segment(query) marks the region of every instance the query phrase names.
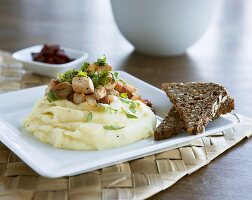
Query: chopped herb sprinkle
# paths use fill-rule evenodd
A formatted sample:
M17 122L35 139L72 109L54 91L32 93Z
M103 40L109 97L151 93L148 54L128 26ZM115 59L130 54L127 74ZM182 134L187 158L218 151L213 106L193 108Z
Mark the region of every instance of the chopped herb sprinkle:
M124 98L120 98L120 102L121 101L124 103L129 104L133 101L132 100Z
M125 126L121 126L111 125L105 125L102 127L106 130L117 130L125 128Z
M126 114L127 118L139 118L137 116L133 114L128 113Z
M55 101L59 99L55 91L53 90L49 90L51 91L47 94L47 98L49 102Z
M129 98L128 97L127 93L121 93L120 96L125 99Z
M91 122L93 118L92 112L89 112L88 116L87 114L87 119L86 120L87 122Z
M107 64L106 60L107 60L105 55L101 56L103 57L97 59L96 64L98 64L100 66L106 66Z

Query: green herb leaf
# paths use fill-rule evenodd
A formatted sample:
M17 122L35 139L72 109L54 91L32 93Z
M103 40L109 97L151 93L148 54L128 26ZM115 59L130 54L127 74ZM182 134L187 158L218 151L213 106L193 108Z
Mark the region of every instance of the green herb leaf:
M129 104L133 101L128 99L122 98L120 98L120 102L121 101L124 103Z
M136 113L136 110L135 109L137 105L136 104L136 103L132 101L132 102L129 107L129 109L132 113Z
M108 84L109 82L109 78L107 77L103 77L105 78L99 79L99 80L102 86L103 85L104 86Z
M87 62L84 62L82 66L80 68L81 71L86 72L88 68L88 66L91 64Z
M97 59L96 64L98 64L100 66L106 66L107 64L106 60L106 56L104 54L102 57Z
M100 73L99 74L99 80L100 84L104 86L104 85L108 84L110 80L108 76L110 75L108 74L110 74L108 70L104 70Z
M126 82L124 80L120 79L119 80L122 84L126 84Z
M125 126L121 126L111 125L105 125L102 127L106 130L117 130L125 128Z
M87 72L79 71L77 75L82 77L86 77L87 76Z
M118 110L116 109L111 108L113 107L107 107L105 111L106 113L108 110L111 115L113 112L116 114Z
M121 108L122 112L125 114L127 114L127 112L122 106Z
M117 80L119 76L118 72L114 72L114 75Z
M127 118L139 118L137 116L133 114L128 113L126 114Z
M139 118L137 116L128 112L123 108L121 107L122 112L125 114L126 114L127 118ZM135 113L135 112L134 111L134 113Z
M93 73L88 76L90 76L95 87L99 86L100 85L99 76L95 73Z
M59 73L57 77L57 79L61 82L67 82L71 83L74 76L76 76L78 73L78 71L74 69L66 71L63 75L63 73Z
M132 101L132 103L131 103L129 108L131 109L135 109L136 107L136 103Z
M64 82L65 78L65 77L63 73L59 73L57 76L57 78L60 82Z
M114 81L117 81L118 80L118 76L119 76L118 72L112 72L112 77Z
M103 70L99 73L99 77L102 78L107 77L109 75L109 71L107 70Z
M73 70L69 70L65 72L65 75L66 81L71 82L73 77L77 75L78 74L78 70L77 72L74 68Z
M87 114L87 120L85 121L89 122L92 121L93 117L92 112L89 112L88 116Z
M55 101L59 99L55 91L54 90L50 90L50 91L47 95L47 100L50 102Z
M123 98L127 99L128 97L127 93L122 93L119 95Z

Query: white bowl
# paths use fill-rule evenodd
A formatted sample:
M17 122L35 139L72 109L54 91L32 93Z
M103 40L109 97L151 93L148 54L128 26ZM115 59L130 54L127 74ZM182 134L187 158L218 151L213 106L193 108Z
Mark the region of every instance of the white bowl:
M87 59L88 55L86 52L81 51L68 48L61 46L59 47L64 50L67 56L68 56L72 59L74 59L73 61L63 64L50 64L34 61L33 60L31 54L32 53L36 53L40 52L43 46L44 45L36 45L16 52L12 54L12 57L17 60L23 63L24 67L28 69L34 73L51 77L56 77L58 73L63 72L67 70L79 67L82 65L83 61Z
M121 33L134 45L137 51L145 54L162 56L182 54L201 37L206 30L208 26L217 1L218 0L111 0L111 3L114 16Z

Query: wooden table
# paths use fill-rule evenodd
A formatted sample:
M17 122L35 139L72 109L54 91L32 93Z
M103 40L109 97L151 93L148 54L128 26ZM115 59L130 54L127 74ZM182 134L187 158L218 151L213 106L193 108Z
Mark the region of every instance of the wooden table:
M226 86L236 101L236 112L252 117L252 75L252 20L251 16L252 10L252 0L225 0L221 2L210 27L204 36L182 56L169 58L151 57L142 55L134 52L134 48L123 38L115 24L111 11L109 0L52 0L35 1L29 0L1 0L0 5L0 50L15 51L33 45L43 43L53 43L87 51L90 55L90 60L95 60L98 56L106 54L109 62L117 69L124 70L159 88L163 82L175 81L179 82L194 81L207 81L218 82ZM184 178L170 188L152 197L151 199L246 199L252 199L252 140L244 141L221 156L204 168L191 175Z

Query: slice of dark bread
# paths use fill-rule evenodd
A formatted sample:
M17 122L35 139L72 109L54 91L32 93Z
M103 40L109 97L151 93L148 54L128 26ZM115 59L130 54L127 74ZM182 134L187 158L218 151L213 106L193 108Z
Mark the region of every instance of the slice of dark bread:
M188 83L163 83L162 88L166 93L178 113L181 120L183 121L186 131L192 134L196 134L201 133L205 131L205 127L208 123L222 114L225 114L229 112L234 109L234 102L232 98L228 96L226 89L222 86L218 84L214 83L197 83L192 82Z
M157 140L161 140L169 138L180 133L185 130L186 130L186 128L183 121L180 117L178 113L174 107L172 107L167 115L157 128L154 133L154 139ZM215 119L219 117L220 115L229 113L231 108L234 108L234 101L229 95L226 100L218 109L214 118Z
M154 133L154 139L157 140L161 140L169 138L173 136L174 135L181 133L182 129L183 131L184 124L182 120L180 118L178 112L174 109L176 108L172 107L169 112L164 119L159 125L156 129Z

